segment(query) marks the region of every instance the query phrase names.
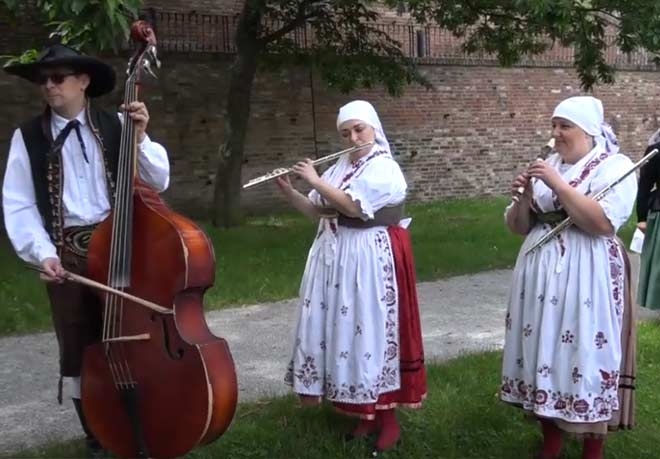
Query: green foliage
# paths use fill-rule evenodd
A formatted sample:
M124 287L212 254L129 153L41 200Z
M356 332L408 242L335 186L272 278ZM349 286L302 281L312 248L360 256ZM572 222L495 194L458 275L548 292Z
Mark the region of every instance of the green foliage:
M584 89L589 90L597 83L611 83L614 77L614 67L606 62L605 52L608 46L616 45L625 53L641 48L655 53L660 51L660 3L655 0L458 0L385 0L389 7L406 6L412 17L421 23L437 24L465 39L464 48L469 53L484 52L496 55L501 65L511 66L526 56L542 53L555 44L575 48L575 66ZM246 2L242 17L253 19L253 28L245 31L262 57L261 63L272 69L291 62L310 64L318 69L329 85L347 93L357 87L371 87L381 83L393 94L398 94L406 84L415 82L430 87L427 81L400 51L400 44L376 27L379 17L375 10L373 1L254 0ZM291 38L297 32L309 41L301 46ZM615 35L615 43L605 39L610 35Z
M117 52L121 42L126 40L129 34L131 21L136 19L142 0L35 0L36 8L44 23L51 31L50 38L57 37L59 42L84 52L93 52L111 50ZM30 62L38 57L38 51L31 49L18 56L2 56L9 60L4 64L18 62ZM4 0L5 5L13 12L18 15L22 14L21 5L18 0Z
M16 10L19 4L19 0L3 0L3 2L9 10Z
M653 53L660 51L660 2L654 0L469 0L460 2L449 0L414 0L405 2L388 0L390 6L405 4L415 19L424 23L435 23L453 32L456 36L465 38L465 50L469 52L484 51L496 54L501 64L507 66L515 63L525 56L543 52L554 43L575 48L575 65L583 87L588 90L598 83L611 83L614 77L614 67L606 62L605 51L610 44L605 39L607 34L616 35L615 43L625 54L641 47Z
M253 38L260 54L262 66L272 70L291 63L310 65L318 70L327 83L341 92L347 93L359 87L373 87L382 84L392 96L400 94L406 84L418 83L430 89L430 84L402 52L400 43L378 28L379 15L373 8L374 1L341 0L331 1L286 0L282 1L248 1L243 15L261 17L260 27ZM297 33L302 33L307 42L297 43L291 37Z
M452 31L456 36L465 38L465 50L471 53L484 51L496 55L502 65L509 66L519 61L522 57L543 52L555 43L575 47L575 65L584 88L588 90L595 84L613 82L614 68L605 61L606 34L615 34L617 46L625 53L642 48L654 53L660 52L660 3L655 0L417 0L385 0L390 7L406 6L417 22L437 24ZM246 0L238 33L239 51L249 50L261 56L261 64L273 69L291 62L313 65L332 87L346 93L358 87L371 87L382 83L391 94L398 94L406 84L417 83L430 87L428 82L402 53L399 43L377 28L378 15L374 9L375 1L355 0ZM36 0L37 8L46 23L62 42L86 51L117 50L119 41L127 38L131 19L136 17L141 0ZM303 49L291 39L291 33L305 30L310 42ZM35 56L31 49L19 56L11 56L12 61L27 61ZM17 0L2 0L11 11L19 11L22 3Z
M39 52L35 49L30 49L25 51L20 55L16 56L8 55L4 55L0 56L0 59L5 59L4 66L15 64L21 64L33 62L37 59Z

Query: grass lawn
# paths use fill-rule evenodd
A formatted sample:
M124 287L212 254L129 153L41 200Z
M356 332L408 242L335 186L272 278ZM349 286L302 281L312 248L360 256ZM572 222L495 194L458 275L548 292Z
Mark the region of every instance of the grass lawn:
M230 229L219 229L207 224L202 225L214 244L216 255L216 283L205 296L206 310L285 299L296 296L309 247L315 234L315 225L299 215L286 214L276 216L249 219L244 226ZM411 227L418 277L422 282L450 276L512 266L521 243L521 237L509 233L503 221L503 210L510 200L504 198L447 200L438 203L410 206L408 212L413 219ZM34 272L26 270L5 239L0 238L0 313L0 335L41 331L51 329L50 313L44 288ZM634 228L632 221L620 232L628 243Z
M466 356L441 364L428 366L429 396L422 410L416 411L401 411L399 417L403 427L402 443L397 450L384 456L388 458L499 459L528 458L541 439L538 427L524 419L520 410L499 402L496 395L499 388L500 352L490 352ZM344 443L340 436L352 426L351 421L326 407L320 409L299 407L293 396L240 405L230 429L214 443L189 453L187 459L242 458L285 459L366 458L370 448L366 442ZM660 385L660 323L644 323L639 328L637 396L637 429L613 434L606 444L606 459L657 459L657 443L660 436L660 396L656 388ZM78 440L10 455L21 458L69 458L84 457L83 441ZM567 458L580 458L580 446L573 440L566 443Z

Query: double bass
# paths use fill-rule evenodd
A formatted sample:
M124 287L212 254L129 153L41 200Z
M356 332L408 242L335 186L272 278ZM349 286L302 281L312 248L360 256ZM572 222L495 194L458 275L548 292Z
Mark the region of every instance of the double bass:
M201 228L192 221L168 208L157 193L136 176L136 139L134 121L124 115L113 211L94 231L88 247L88 275L91 281L108 287L103 294L103 327L101 341L86 347L81 374L81 396L83 409L88 425L103 447L120 457L174 458L182 456L194 448L212 442L225 432L234 417L237 401L237 381L234 362L227 342L210 331L204 318L203 294L215 281L215 258L213 246ZM126 106L137 99L141 75L155 64L159 66L154 32L146 21L136 21L131 28L131 37L138 45L128 64L124 101ZM106 291L124 292L120 296ZM142 299L138 303L128 298Z

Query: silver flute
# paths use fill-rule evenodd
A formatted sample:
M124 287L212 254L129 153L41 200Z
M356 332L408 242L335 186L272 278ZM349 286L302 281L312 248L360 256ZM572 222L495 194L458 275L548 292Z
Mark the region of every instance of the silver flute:
M245 189L271 180L278 177L289 174L293 171L293 168L278 168L268 173L253 179L244 184L242 188ZM314 166L337 159L344 154L353 152L374 144L374 142L367 142L367 143L348 148L325 156L317 159L312 162Z
M598 201L614 187L625 179L629 175L634 172L645 164L660 151L656 148L651 151L636 163L630 169L617 179L595 195L593 197L594 200ZM531 253L554 237L559 233L573 224L572 219L568 217L562 221L554 228L542 237L530 248L526 251L525 256Z
M554 150L554 142L555 144L554 138L551 138L541 149L540 153L537 157L536 161L540 161L545 160L550 153ZM512 202L517 203L519 202L525 190L525 186L522 186L517 188L515 192L512 196Z

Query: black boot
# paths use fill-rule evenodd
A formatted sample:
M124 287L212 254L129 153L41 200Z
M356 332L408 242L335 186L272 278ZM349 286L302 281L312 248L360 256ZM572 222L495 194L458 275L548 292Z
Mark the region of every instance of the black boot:
M81 399L72 398L73 403L85 435L85 439L89 458L94 459L100 459L109 457L106 450L104 450L87 425L83 411Z

